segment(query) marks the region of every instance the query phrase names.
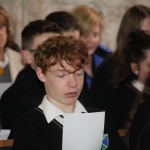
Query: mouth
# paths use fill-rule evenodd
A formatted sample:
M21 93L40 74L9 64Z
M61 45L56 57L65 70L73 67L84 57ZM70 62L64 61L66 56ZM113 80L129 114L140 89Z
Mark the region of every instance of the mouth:
M73 98L77 96L78 93L76 92L68 92L70 93L66 93L65 96L69 98Z

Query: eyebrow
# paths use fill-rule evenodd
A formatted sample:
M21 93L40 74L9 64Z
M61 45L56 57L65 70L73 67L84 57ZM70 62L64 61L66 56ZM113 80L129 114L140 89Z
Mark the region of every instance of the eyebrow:
M66 70L62 69L57 69L55 70L53 71L55 72L59 72L57 71L61 72L65 72L64 71L66 72Z

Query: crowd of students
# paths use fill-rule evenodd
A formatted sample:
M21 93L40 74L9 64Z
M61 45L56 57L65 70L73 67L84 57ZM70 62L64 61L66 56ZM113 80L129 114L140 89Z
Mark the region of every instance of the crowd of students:
M100 40L103 27L103 22L96 10L86 5L80 5L73 8L70 12L62 11L53 12L47 15L44 20L35 20L28 23L21 32L21 51L18 51L17 45L12 41L9 26L9 18L7 13L3 7L0 7L0 37L2 42L0 42L0 82L14 82L2 95L0 99L0 109L1 129L11 129L9 139L14 139L14 143L12 149L17 150L23 149L34 150L48 150L52 149L57 150L62 150L62 142L64 113L88 113L105 111L104 128L103 134L107 135L108 143L104 139L101 149L119 150L130 149L135 150L150 147L150 144L147 142L150 136L149 129L150 113L149 109L150 89L150 8L142 5L137 5L133 6L126 11L123 17L118 31L116 51L112 54L110 49L101 44ZM126 129L126 142L124 143L118 133L119 129ZM147 138L145 142L144 137Z

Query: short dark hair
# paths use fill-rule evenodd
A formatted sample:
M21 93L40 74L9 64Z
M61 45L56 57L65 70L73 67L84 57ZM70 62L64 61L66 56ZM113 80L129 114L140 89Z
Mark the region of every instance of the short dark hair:
M35 20L37 21L33 21L28 24L23 30L21 34L22 38L22 49L31 49L31 47L33 43L34 38L38 35L40 34L52 32L55 33L61 33L61 30L56 23L54 23L44 20Z
M89 59L87 51L87 47L85 43L81 40L74 38L76 37L70 36L55 36L49 38L37 47L37 48L34 55L35 59L35 64L43 70L41 71L45 74L47 70L49 70L51 66L53 66L57 64L57 63L68 72L71 73L69 69L68 71L63 64L63 60L64 61L69 65L75 68L74 72L80 69L89 62Z
M77 19L71 14L67 12L63 11L58 11L51 13L44 19L55 23L57 23L60 28L62 28L63 31L78 30L79 30L80 33L81 28L79 24L78 23Z

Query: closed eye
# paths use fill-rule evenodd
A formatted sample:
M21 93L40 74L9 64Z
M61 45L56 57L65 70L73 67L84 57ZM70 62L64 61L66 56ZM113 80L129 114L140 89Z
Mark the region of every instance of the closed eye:
M61 78L65 76L63 75L58 75L57 77Z
M77 76L79 76L83 75L83 73L76 73Z

